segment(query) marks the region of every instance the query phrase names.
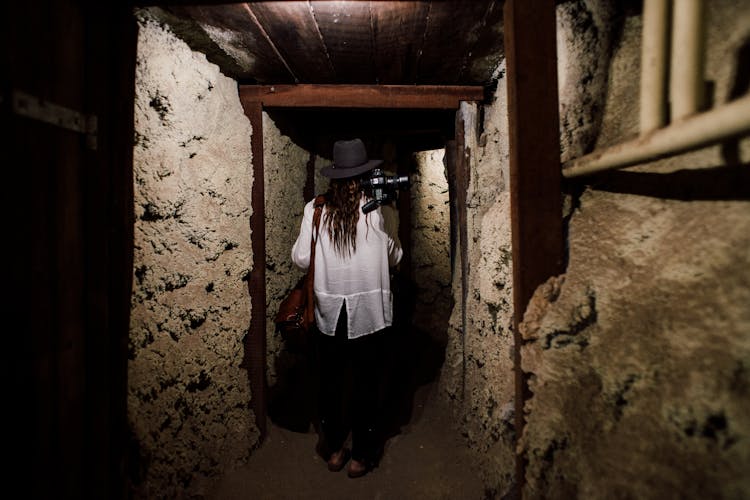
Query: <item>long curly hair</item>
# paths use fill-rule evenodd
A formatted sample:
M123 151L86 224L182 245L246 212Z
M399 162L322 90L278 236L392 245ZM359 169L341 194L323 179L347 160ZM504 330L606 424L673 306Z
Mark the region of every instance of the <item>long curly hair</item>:
M360 214L360 200L363 195L361 187L361 177L340 179L331 179L329 189L326 198L326 206L327 210L324 219L324 224L330 235L336 252L342 256L349 256L356 251L356 241L357 225Z

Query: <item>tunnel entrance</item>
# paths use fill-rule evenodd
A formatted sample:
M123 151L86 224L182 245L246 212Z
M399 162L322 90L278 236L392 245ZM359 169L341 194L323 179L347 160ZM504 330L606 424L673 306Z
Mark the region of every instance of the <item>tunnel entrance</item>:
M316 159L329 157L334 140L358 137L364 140L371 157L383 156L384 166L401 175L415 172L413 154L431 147L442 147L455 153L445 155L444 169L447 185L444 191L454 202L448 216L451 228L465 216L465 170L463 149L450 146L463 141L464 122L457 122L455 112L463 101L478 101L484 98L484 87L436 86L378 86L356 85L323 86L307 85L283 86L262 86L240 85L240 101L252 125L253 175L251 228L254 264L249 283L253 311L266 311L263 315L253 314L245 346L245 351L253 398L251 402L261 434L265 435L266 415L279 420L282 416L295 415L292 427L306 426L301 420L312 420L312 409L309 417L284 408L298 406L287 403L296 399L309 409L311 389L301 390L301 384L280 381L273 372L270 383L265 371L274 368L273 360L267 359L269 334L272 329L273 304L267 300L267 250L266 227L269 223L265 190L271 186L264 164L264 114L275 115L278 131L309 152L303 197L308 200L325 189L316 177ZM302 380L312 380L309 363L279 348L278 353L282 372ZM395 285L405 297L415 297L411 276L395 276ZM411 249L411 224L401 223L399 232L403 247ZM398 209L402 221L410 219L409 197L399 196ZM398 312L400 324L411 328L411 321L404 319L412 314L413 308L403 303ZM465 230L450 237L450 255L460 240L465 240ZM288 252L297 234L292 231L281 252ZM401 262L402 269L412 271L409 255ZM397 373L406 365L395 359L392 365ZM298 229L299 220L285 220L285 225ZM289 173L278 169L275 174L283 177Z

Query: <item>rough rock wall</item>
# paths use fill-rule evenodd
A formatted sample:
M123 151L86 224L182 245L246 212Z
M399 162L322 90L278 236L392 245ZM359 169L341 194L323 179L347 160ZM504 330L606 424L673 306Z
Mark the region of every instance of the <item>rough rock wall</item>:
M236 82L222 75L216 67L156 23L144 11L140 13L136 77L134 171L135 223L134 275L129 346L128 389L128 415L133 447L128 470L135 498L190 498L203 496L216 475L245 460L259 437L249 405L251 397L246 369L239 368L243 360L243 341L251 318L247 281L252 262L249 225L252 175L250 141L251 128L239 102Z
M452 302L450 263L450 225L448 184L443 163L445 149L435 150L415 153L416 173L411 176L412 184L410 189L411 205L412 266L414 283L416 287L413 321L431 335L445 335Z
M468 258L466 302L463 306L462 273L459 248L454 257L454 274L452 283L455 305L450 320L448 345L440 381L441 391L455 410L458 422L470 448L476 452L478 466L483 476L489 498L501 497L512 487L514 471L513 431L514 398L512 312L512 283L509 194L508 179L507 109L505 79L501 76L491 105L485 106L481 131L467 124L466 143L469 153L469 185L467 194ZM473 106L463 106L460 112L468 124L478 124L478 109Z
M569 263L565 274L551 279L536 291L521 326L524 343L522 358L532 394L525 407L528 419L521 445L528 460L525 498L750 498L750 310L750 199L749 184L750 140L746 139L577 182L582 194L574 203L569 228ZM706 13L709 44L706 78L714 82L714 103L726 102L747 73L747 60L738 63L750 40L750 2L714 1ZM600 146L616 143L637 133L641 16L625 18L623 35L613 55L603 123L597 141Z
M567 161L590 151L593 147L600 129L607 89L609 64L614 40L619 30L614 0L578 0L564 3L556 8L557 28L558 86L560 113L560 139L561 161Z
M278 305L303 274L291 261L291 248L299 232L305 202L303 192L307 176L307 164L310 154L281 133L269 116L265 112L263 116L266 243L267 344L267 379L269 386L273 386L277 379L277 368L282 370L284 361L280 359L285 344L275 332L274 317L278 309Z

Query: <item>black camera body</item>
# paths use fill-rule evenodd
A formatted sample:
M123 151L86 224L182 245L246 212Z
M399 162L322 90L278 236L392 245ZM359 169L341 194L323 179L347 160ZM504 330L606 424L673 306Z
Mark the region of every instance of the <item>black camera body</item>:
M410 182L408 176L391 176L385 175L384 171L380 168L376 168L371 171L370 177L365 177L361 182L363 189L373 198L363 205L362 209L363 213L368 213L380 206L391 202L396 199L396 194L397 190L404 190L410 188Z

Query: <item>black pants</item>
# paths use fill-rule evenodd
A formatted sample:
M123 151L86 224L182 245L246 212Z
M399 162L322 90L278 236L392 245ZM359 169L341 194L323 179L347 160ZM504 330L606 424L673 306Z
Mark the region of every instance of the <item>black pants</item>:
M374 464L379 458L382 438L380 430L381 409L380 405L381 381L384 368L383 364L384 330L352 340L347 338L347 316L345 308L342 309L334 337L319 333L319 358L321 371L319 408L323 447L329 454L341 450L351 430L352 438L352 458L365 463Z

